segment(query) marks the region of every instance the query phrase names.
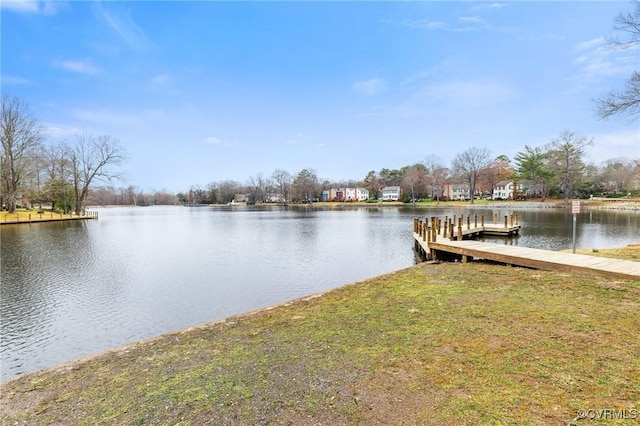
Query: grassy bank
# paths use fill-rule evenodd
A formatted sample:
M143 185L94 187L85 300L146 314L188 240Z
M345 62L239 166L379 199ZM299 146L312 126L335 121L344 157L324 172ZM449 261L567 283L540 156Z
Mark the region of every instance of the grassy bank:
M616 409L631 417L640 406L640 283L570 275L476 263L466 264L424 264L278 307L165 336L10 381L0 386L1 424L181 424L185 425L266 424L519 424L566 424L577 416L578 410ZM592 420L582 419L577 424L589 424Z

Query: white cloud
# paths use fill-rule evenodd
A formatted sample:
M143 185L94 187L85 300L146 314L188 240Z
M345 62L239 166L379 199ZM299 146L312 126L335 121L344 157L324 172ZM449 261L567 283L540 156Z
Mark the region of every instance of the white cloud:
M443 30L448 29L448 24L444 22L440 21L436 21L425 19L405 19L399 23L400 26L404 26L412 28L425 28L435 30L439 29Z
M480 29L484 29L493 31L510 32L508 29L496 28L490 26L483 18L475 16L463 16L458 18L458 21L464 25L459 26L453 25L443 21L420 19L414 20L406 19L400 22L399 25L414 28L422 28L430 30L436 30L456 32L463 32L476 31Z
M479 17L475 16L470 16L472 17L459 17L458 20L468 23L485 23L487 22L483 19Z
M0 8L20 13L37 13L39 10L39 2L32 0L5 0L0 3Z
M357 92L366 95L376 95L382 93L386 91L387 85L385 80L381 78L373 78L368 80L356 82L352 84L352 88Z
M64 3L62 2L45 0L47 1L29 0L2 0L0 3L0 9L2 9L18 13L29 14L44 14L48 15L55 14Z
M425 27L429 29L448 29L448 27L447 23L440 21L429 21L431 22L426 22L424 26Z
M473 107L491 105L502 103L515 99L517 94L514 90L505 85L498 82L490 81L449 80L422 86L417 93L422 99L426 99L434 103L444 104L462 107Z
M2 75L1 78L3 85L31 85L36 84L35 82L19 76L6 75Z
M606 42L605 38L603 37L600 37L580 43L574 48L579 51L585 51L594 49L602 47Z
M106 110L75 109L71 113L76 119L93 123L116 125L130 125L137 124L141 121L137 117L129 113L123 112L123 113Z
M64 126L53 124L43 124L44 133L50 137L59 138L64 138L68 137L73 136L82 132L81 128L74 127Z
M594 139L594 145L591 150L590 155L591 159L597 164L612 158L612 152L617 153L615 157L624 157L634 159L640 159L640 132L636 129L634 130L627 130L593 135Z
M510 5L510 3L505 3L495 2L491 3L483 2L478 2L470 9L475 10L479 10L483 9L484 10L488 9L499 10L505 7L511 6Z
M162 85L169 83L170 79L170 78L168 75L164 74L160 75L159 75L152 78L151 81L153 84Z
M223 140L219 138L214 136L210 136L210 137L205 138L204 142L207 144L217 146L222 146L227 148L230 147L234 147L238 145L236 142Z
M610 48L603 37L594 38L577 44L574 48L577 54L573 61L577 68L576 74L567 79L572 83L571 91L592 90L593 85L598 83L601 78L614 77L625 77L629 75L637 68L639 47L623 50L618 50Z
M99 17L113 30L120 36L131 49L139 51L145 51L151 49L153 45L144 32L136 23L131 16L131 10L107 11L101 2L95 2L95 9ZM109 7L115 7L122 4L117 2L109 2Z
M88 60L67 60L57 63L58 67L74 72L82 74L93 75L98 74L102 72L102 70L94 65Z

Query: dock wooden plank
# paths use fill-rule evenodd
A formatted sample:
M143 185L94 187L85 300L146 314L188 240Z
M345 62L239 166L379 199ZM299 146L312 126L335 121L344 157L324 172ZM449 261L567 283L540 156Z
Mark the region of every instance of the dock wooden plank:
M471 256L503 263L528 267L537 269L550 270L564 272L595 273L603 276L636 280L640 280L640 262L616 259L612 259L581 254L559 252L502 244L489 243L472 240L451 240L440 236L436 242L424 242L419 235L414 233L414 238L426 252L433 250L448 252L463 256Z

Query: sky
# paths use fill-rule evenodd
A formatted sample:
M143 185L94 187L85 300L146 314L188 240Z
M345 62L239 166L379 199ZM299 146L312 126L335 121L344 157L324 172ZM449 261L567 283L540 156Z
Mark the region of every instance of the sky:
M640 158L640 121L622 117L601 121L596 114L596 99L612 89L621 89L640 61L640 50L615 51L607 47L606 37L613 34L614 16L633 9L630 2L614 1L595 2L391 1L285 1L212 1L73 1L65 2L1 0L1 91L23 100L43 128L47 143L73 141L79 132L92 136L108 135L118 140L128 156L122 168L126 181L113 183L115 187L133 185L144 191L164 190L178 192L224 180L245 181L260 174L268 178L278 168L295 175L305 168L315 170L320 180L362 180L370 170L397 169L436 156L447 166L456 154L475 146L511 158L527 146L544 146L566 129L594 140L586 159L596 164L617 157Z

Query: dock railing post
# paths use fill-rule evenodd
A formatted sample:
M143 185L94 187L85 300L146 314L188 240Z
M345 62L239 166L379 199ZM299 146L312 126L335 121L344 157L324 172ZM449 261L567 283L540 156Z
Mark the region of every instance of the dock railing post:
M478 218L476 213L474 216L474 228L477 228L478 227L477 223L478 225Z
M504 228L508 228L508 217L506 214L504 217Z
M483 229L485 225L485 219L484 215L481 215L481 225Z
M499 224L497 223L498 219L498 213L494 213L494 216L493 221L494 225L495 225Z
M516 212L515 217L515 224L518 225L519 225L518 215Z
M460 223L458 227L457 237L458 241L462 241L462 226Z
M470 216L467 216L467 230L470 230L470 218L471 220Z

